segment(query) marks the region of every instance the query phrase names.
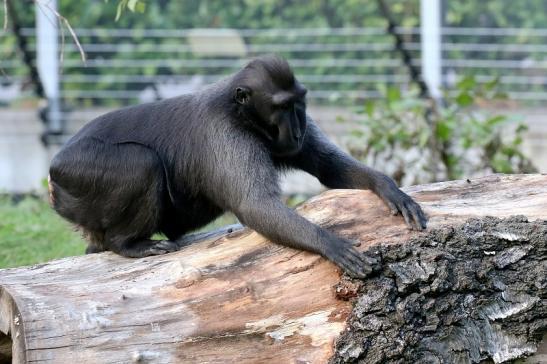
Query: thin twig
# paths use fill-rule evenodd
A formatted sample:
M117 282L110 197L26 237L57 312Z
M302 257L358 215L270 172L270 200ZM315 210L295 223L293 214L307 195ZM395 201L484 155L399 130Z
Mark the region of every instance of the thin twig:
M64 27L60 27L61 31L61 49L59 57L60 57L60 69L62 72L63 67L64 55L66 41L65 40L65 31Z
M85 52L82 47L76 34L70 24L66 18L62 17L62 19L69 31L71 35L79 50L81 57L82 61L86 64L86 56Z

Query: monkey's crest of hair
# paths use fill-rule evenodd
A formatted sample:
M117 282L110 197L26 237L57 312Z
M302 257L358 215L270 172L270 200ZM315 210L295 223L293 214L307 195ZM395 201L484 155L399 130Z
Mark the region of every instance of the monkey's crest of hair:
M247 75L247 70L255 70L254 75L268 75L271 80L275 80L276 84L283 89L287 89L293 86L295 82L294 74L290 66L286 60L276 55L266 55L254 59L249 62L243 70L243 73Z

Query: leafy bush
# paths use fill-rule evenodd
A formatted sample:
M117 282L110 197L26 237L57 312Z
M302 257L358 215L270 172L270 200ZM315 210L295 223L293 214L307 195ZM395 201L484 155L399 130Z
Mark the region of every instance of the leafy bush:
M350 152L355 156L381 169L392 168L387 171L399 183L408 184L421 183L468 177L488 173L519 173L536 171L530 161L521 152L522 135L527 129L525 125L513 118L488 111L507 98L497 90L498 81L496 79L484 84L478 84L472 76L461 79L455 89L444 93L444 103L419 98L416 90L412 90L403 96L398 88L391 87L383 90L385 97L377 101L367 101L359 112L363 115L357 130L353 131L349 146Z

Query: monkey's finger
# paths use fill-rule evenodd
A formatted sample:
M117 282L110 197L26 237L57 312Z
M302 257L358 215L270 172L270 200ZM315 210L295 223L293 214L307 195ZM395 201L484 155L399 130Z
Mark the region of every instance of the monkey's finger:
M364 278L370 274L371 274L373 270L372 266L366 257L361 253L354 249L352 249L352 260L361 273L361 274Z
M358 252L352 249L351 249L344 252L340 260L340 264L344 270L346 272L350 275L357 278L366 278L368 271L366 264Z
M412 210L412 214L415 222L417 223L419 230L425 230L427 225L427 220L423 211L417 204Z
M409 214L409 217L411 221L413 230L420 231L424 229L422 225L423 225L418 211L422 211L419 205L412 200L411 200L405 203L405 207Z
M421 230L421 226L419 222L416 218L414 214L414 203L405 203L405 210L409 219L411 228L413 230Z
M397 215L399 212L399 208L392 202L386 199L385 201L389 208L392 215Z
M366 263L361 256L353 255L350 260L353 267L359 271L360 273L361 274L366 276L367 272L367 265Z
M352 251L354 249L349 249L343 252L341 257L343 262L349 264L353 266L359 267L361 262L359 256Z
M407 225L410 229L414 229L414 227L411 220L409 211L408 210L405 205L401 210L402 214Z
M343 267L343 270L349 275L355 278L363 279L367 277L367 274L364 267L354 264L345 263Z

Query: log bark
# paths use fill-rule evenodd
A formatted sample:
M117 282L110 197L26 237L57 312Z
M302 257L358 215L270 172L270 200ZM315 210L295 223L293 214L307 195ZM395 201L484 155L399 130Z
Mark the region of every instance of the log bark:
M400 216L392 216L378 198L368 191L332 190L310 200L298 209L299 213L334 232L360 242L363 251L376 261L374 275L362 282L341 276L338 268L316 255L275 245L251 230L233 227L209 234L188 237L194 243L175 253L141 259L129 259L106 253L67 258L29 267L0 270L0 358L0 362L87 363L294 363L453 362L472 363L489 359L499 363L535 353L547 326L546 260L547 218L547 175L496 175L478 179L437 183L404 189L421 203L430 218L428 232L409 232ZM531 362L547 361L547 346L544 340Z

